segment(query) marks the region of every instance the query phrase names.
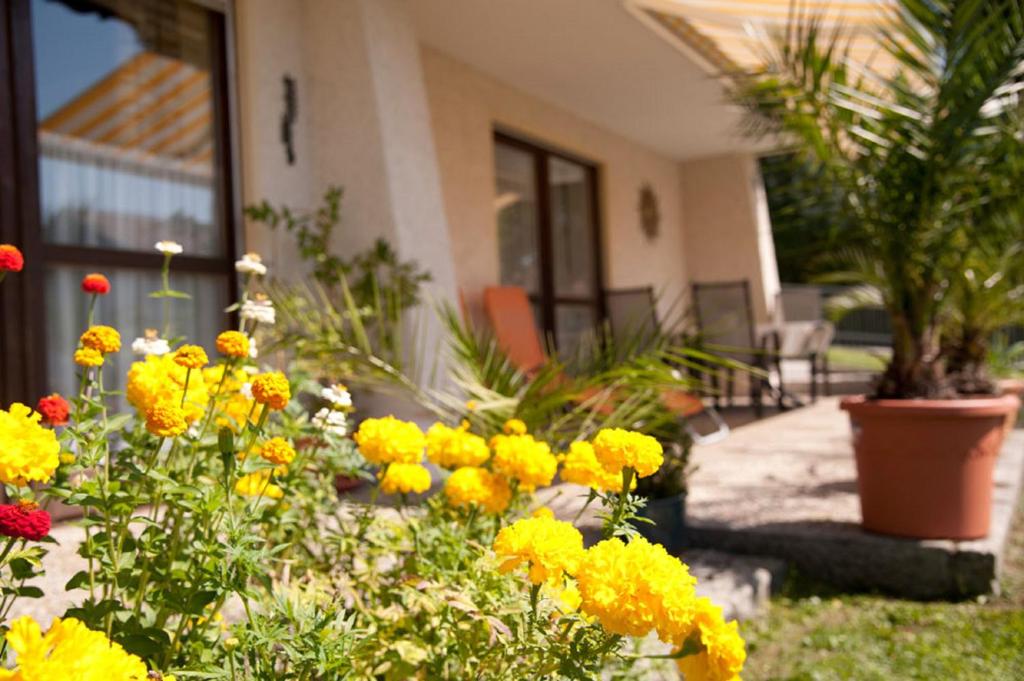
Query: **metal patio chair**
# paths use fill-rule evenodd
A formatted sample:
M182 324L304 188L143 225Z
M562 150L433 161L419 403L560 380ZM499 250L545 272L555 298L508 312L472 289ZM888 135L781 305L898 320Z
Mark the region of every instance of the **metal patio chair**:
M653 288L649 286L605 291L605 305L608 326L613 342L622 342L626 339L638 340L641 346L649 345L661 332L661 326L657 316L656 299ZM730 428L717 410L713 406L706 404L700 396L690 392L681 392L691 401L699 401L700 407L691 404L689 417L685 424L687 432L696 444L710 444L724 439L730 432ZM693 422L693 417L705 415L714 427L713 431L706 433L701 433Z
M774 400L780 410L803 405L801 401L785 389L782 376L779 335L771 330L761 333L755 324L748 280L741 281L692 283L693 302L698 328L703 342L718 354L756 368L760 371L749 375L749 390L751 403L757 416L763 414L763 400L766 393ZM734 405L735 370L729 368L724 371L726 385L725 392L727 404ZM722 372L712 371L712 384Z

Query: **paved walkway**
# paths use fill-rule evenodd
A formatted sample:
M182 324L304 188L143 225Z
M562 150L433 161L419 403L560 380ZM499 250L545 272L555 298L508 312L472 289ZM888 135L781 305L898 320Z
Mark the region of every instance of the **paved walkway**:
M691 478L687 512L691 545L728 552L775 556L794 563L806 574L851 589L881 590L912 598L942 598L971 596L997 589L1000 563L1024 476L1024 430L1015 430L1008 436L996 468L991 532L988 538L970 542L906 540L862 531L848 416L838 408L839 398L826 398L811 406L774 416L738 429L720 443L695 448L692 460L697 470Z

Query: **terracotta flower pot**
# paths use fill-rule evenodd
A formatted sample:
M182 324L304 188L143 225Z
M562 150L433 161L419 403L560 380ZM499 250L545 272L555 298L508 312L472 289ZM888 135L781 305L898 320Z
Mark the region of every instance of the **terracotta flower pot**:
M989 530L994 465L1004 438L1007 415L1017 411L1021 401L1012 394L998 397L949 400L868 400L861 396L844 399L840 406L850 414L857 467L863 527L872 532L915 538L975 539L986 536Z

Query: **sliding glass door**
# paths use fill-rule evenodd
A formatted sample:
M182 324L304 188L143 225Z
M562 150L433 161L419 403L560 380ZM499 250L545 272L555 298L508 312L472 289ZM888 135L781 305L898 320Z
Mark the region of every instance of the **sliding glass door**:
M581 335L594 327L602 318L600 233L597 215L597 170L593 165L567 155L497 132L495 138L496 185L495 208L497 218L501 285L524 287L532 300L538 326L561 352L572 350Z

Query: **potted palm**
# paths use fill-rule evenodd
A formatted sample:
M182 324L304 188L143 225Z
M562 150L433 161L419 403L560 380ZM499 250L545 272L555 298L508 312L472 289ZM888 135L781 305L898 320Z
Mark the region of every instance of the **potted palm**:
M844 271L837 277L876 288L892 323L892 357L873 394L843 401L852 421L864 528L874 531L910 537L975 538L988 533L993 465L1001 444L1006 415L1019 407L1016 396L964 396L956 362L950 363L942 336L956 310L952 286L968 268L969 247L995 218L1021 209L1018 175L1022 156L1018 110L1024 51L1024 6L1015 0L923 2L896 0L883 14L874 36L879 50L868 63L857 63L852 54L853 34L841 28L826 31L818 18L795 14L785 34L765 46L766 68L736 80L735 97L753 113L760 133L779 134L837 190L850 227L845 231Z

